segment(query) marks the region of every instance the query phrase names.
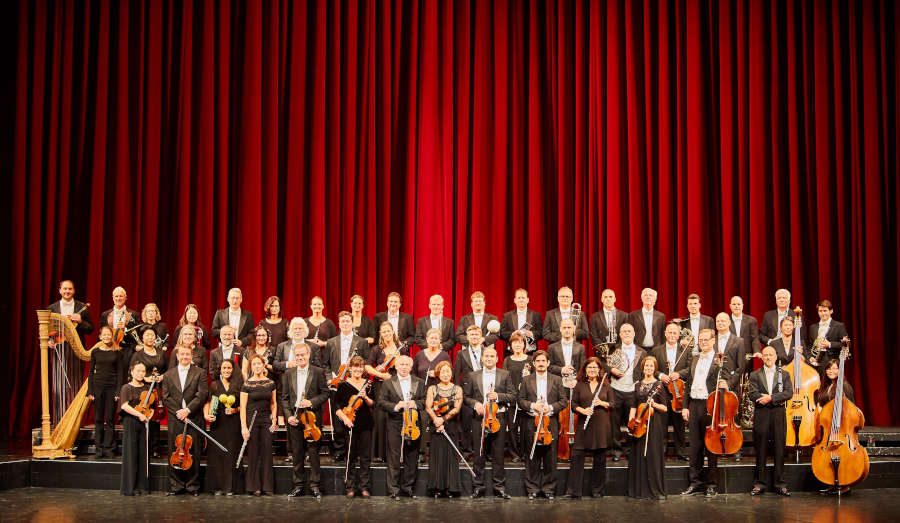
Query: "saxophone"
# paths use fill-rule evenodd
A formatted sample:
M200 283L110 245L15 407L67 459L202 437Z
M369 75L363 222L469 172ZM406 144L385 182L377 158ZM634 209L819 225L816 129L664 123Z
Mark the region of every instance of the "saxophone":
M752 429L755 408L755 404L750 398L750 381L748 373L742 373L739 386L741 398L738 423L744 429Z

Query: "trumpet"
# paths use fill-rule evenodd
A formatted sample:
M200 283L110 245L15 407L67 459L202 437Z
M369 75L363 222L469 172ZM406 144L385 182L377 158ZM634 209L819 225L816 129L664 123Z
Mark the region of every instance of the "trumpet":
M814 366L818 366L818 359L820 354L823 349L820 348L820 344L826 339L822 337L818 337L815 341L810 348L809 353L809 363Z
M526 353L533 353L537 348L535 340L533 336L529 336L525 335L523 331L533 332L534 327L529 322L525 322L519 331L525 338L526 344Z
M581 319L583 315L583 310L581 304L576 302L571 305L570 319L572 320L575 325L576 329L578 328L578 324Z

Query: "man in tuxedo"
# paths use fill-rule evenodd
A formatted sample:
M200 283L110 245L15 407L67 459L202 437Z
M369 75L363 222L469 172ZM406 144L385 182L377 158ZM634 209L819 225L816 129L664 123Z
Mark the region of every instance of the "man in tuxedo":
M535 372L524 378L517 399L520 412L532 419L537 418L541 415L550 419L549 428L553 438L550 445L534 445L536 429L535 421L525 422L526 442L530 445L526 450L526 471L525 484L528 498L532 500L542 494L550 500L555 499L557 459L557 444L559 433L558 412L566 407L568 396L566 390L563 386L561 378L548 372L549 360L546 351L535 351L532 361ZM531 454L532 447L534 451L532 458Z
M620 461L623 450L626 454L630 450L624 444L624 437L621 431L621 427L627 425L628 417L631 408L636 406L635 399L635 385L642 377L642 362L648 353L635 344L635 329L629 322L620 326L619 336L622 344L619 349L623 356L626 364L624 369L612 367L607 362L605 366L611 377L610 382L613 394L611 420L613 436L613 461Z
M510 338L514 332L519 331L525 336L531 339L535 346L531 347L526 346L526 352L530 352L536 349L537 341L542 338L542 324L540 314L537 312L528 308L529 299L527 290L520 288L515 291L514 297L515 309L505 313L501 323L500 336L506 343L506 355L512 354L509 344Z
M218 339L220 329L225 325L231 325L234 329L236 338L234 343L239 347L244 347L250 344L253 338L254 321L251 312L241 309L242 299L242 291L238 288L233 288L228 291L227 299L229 307L217 310L214 316L211 328L211 336Z
M88 309L89 304L74 299L75 291L74 283L70 280L61 280L58 291L61 299L48 305L48 309L52 312L68 317L75 326L77 332L83 341L84 336L93 332L94 328L90 320L90 315Z
M139 315L136 311L127 307L127 293L123 287L118 286L113 289L112 295L113 301L113 307L102 312L100 316L100 325L108 325L115 330L120 329L125 331L125 335L120 344L122 355L120 371L119 375L123 381L119 386L131 380L129 369L131 359L140 341L137 333Z
M426 340L426 335L429 330L433 328L440 329L441 333L441 348L448 353L452 350L456 343L452 319L447 317L443 316L444 300L442 296L436 294L429 297L429 303L430 315L422 317L417 321L415 337L415 343L423 350L427 347Z
M417 459L419 440L408 440L402 436L404 410L413 409L424 412L424 382L411 374L413 359L407 356L398 356L395 366L397 374L382 384L377 401L377 407L387 414L388 467L387 486L390 497L395 500L402 496L414 498L418 467Z
M178 365L167 370L162 381L163 401L168 413L168 447L170 457L175 449L175 438L184 432L185 425L184 419L189 419L198 426L204 427L203 407L208 396L207 377L205 372L199 367L192 365L192 350L187 347L177 347L177 355ZM194 459L191 467L186 470L181 470L169 465L168 469L169 481L169 489L167 496L189 493L197 497L200 493L199 468L199 459ZM201 436L193 427L187 426L187 432L193 439L195 456L199 457L196 451L202 448Z
M668 375L672 379L683 378L688 397L681 415L688 424L690 465L689 472L690 485L681 495L691 495L705 493L706 497L715 497L717 493L717 456L706 449L704 439L705 429L709 419L706 408L706 401L709 395L715 393L717 387L727 389L734 388L732 383L738 375L724 365L720 376L715 347L715 332L711 329L702 329L699 334L697 340L701 353L693 357L689 368ZM703 481L704 456L708 464L707 481Z
M387 303L387 310L376 314L373 319L375 324L376 332L378 332L382 323L387 322L391 323L395 333L401 343L405 343L406 347L409 349L415 341L415 328L412 315L400 311L401 303L401 295L395 291L388 294ZM376 338L376 345L378 341Z
M298 497L303 495L307 477L305 462L308 455L310 463L308 482L311 495L318 499L321 499L320 477L319 442L307 442L303 435L304 427L300 426L298 415L302 410L311 410L315 415L317 420L322 420L322 406L328 398L327 384L323 368L310 365L310 347L304 343L292 345L294 356L290 363L294 364L285 371L282 377L280 400L282 412L287 416L286 426L290 436L288 440L291 446L292 464L292 490L287 496Z
M740 373L745 366L746 358L746 349L743 339L731 333L731 324L729 315L723 312L718 314L715 319L716 337L715 341L717 353L724 353L728 361L732 362L735 371Z
M65 380L52 380L53 390L54 414L61 417L75 393L82 386L84 373L82 360L75 356L64 338L62 344L66 349L59 352L63 356L59 358L53 356L52 361L52 371L55 376L66 376ZM90 334L94 328L90 320L89 312L85 303L74 299L75 291L74 283L70 280L61 280L58 291L61 299L50 304L47 308L53 313L59 314L70 319L83 345L85 335ZM56 343L52 335L47 345L52 349L56 348ZM67 382L68 386L60 385ZM54 418L54 424L59 420Z
M756 465L754 475L754 485L750 493L753 497L764 493L766 483L765 479L766 459L771 448L775 469L773 491L783 496L791 496L786 486L784 471L784 457L786 430L786 417L784 403L792 398L793 393L792 382L788 373L775 365L777 357L775 349L767 345L762 351L763 367L750 374L750 399L755 403L753 433L753 440L756 451Z
M481 329L471 324L467 330L467 344L458 352L453 366L454 376L454 382L465 390L468 385L468 381L471 374L482 369L483 364L484 340ZM472 448L470 432L473 418L473 409L465 403L460 408L460 426L459 443L461 452L472 453Z
M353 355L358 355L368 361L369 357L369 346L365 339L353 333L353 322L351 313L347 311L341 311L338 315L338 323L339 331L338 335L328 340L323 351L326 372L326 378L336 378L341 372L341 367L344 366L345 372L343 378L349 377L349 370L346 364ZM334 461L339 462L344 460L346 455L346 434L347 430L343 423L332 423L334 431L331 447L331 454ZM346 405L337 405L332 391L330 405L331 420L337 420L336 411Z
M640 347L648 351L659 344L663 343L666 319L664 314L654 309L657 298L657 292L651 288L646 288L641 291L642 308L631 312L628 322L632 325L635 335L636 344Z
M471 423L472 447L481 450L475 454L474 466L475 476L473 480L473 499L483 497L485 493L484 476L486 456L491 455L493 491L495 497L506 499L510 497L505 490L505 479L504 456L506 429L506 418L509 412L509 408L515 400L515 394L512 387L509 372L496 367L498 357L495 349L489 346L483 350L482 358L483 368L469 375L464 391L464 403L475 412ZM498 405L497 419L501 430L495 433L482 429L485 409L492 402Z
M461 318L457 326L455 337L458 344L463 345L467 342L466 329L471 325L475 325L482 329L482 332L485 338L484 342L486 346L493 346L495 342L499 339L498 333L487 332L487 324L491 321L499 321L496 316L485 312L486 303L484 294L479 290L471 294L471 307L472 313L466 315Z
M759 333L759 326L756 318L743 312L744 306L744 302L740 296L733 296L730 301L729 305L731 312L731 332L744 340L744 346L747 354L756 354L760 350ZM751 366L746 361L742 363L742 368L746 370Z
M233 328L229 325L225 325L220 329L219 334L220 343L218 347L211 352L209 374L212 382L220 378L221 365L224 360L232 360L235 370L240 371L242 364L243 354L234 343L235 336Z
M283 393L282 386L284 373L289 369L297 367L298 363L295 357L296 348L301 345L306 345L309 352L308 359L310 365L320 368L324 366L320 361L320 355L322 351L318 345L308 345L306 341L309 331L306 321L301 317L293 317L290 321L288 328L288 335L289 339L279 344L276 348L272 366L274 375L273 379L276 383L279 394ZM293 438L296 431L287 430L287 442L289 449L293 449L295 445ZM279 416L283 417L282 402L278 401L277 406ZM291 454L286 457L286 462L292 462L293 458Z
M557 298L559 307L546 312L542 332L543 338L550 344L558 342L561 338L560 328L560 324L563 319L573 319L576 328L575 337L579 341L589 338L587 323L588 319L584 316L584 311L578 309L573 306L573 291L568 287L563 287L559 289Z
M701 314L701 301L698 294L692 293L687 298L687 302L686 307L690 316L683 321L683 327L690 329L695 340L696 340L701 329L715 329L715 324L713 318L707 315Z
M610 289L604 289L601 295L602 309L592 314L589 322L592 345L596 348L600 343L610 343L615 345L608 348L610 352L619 345L618 334L619 325L620 326L628 321L628 314L621 310L615 308L616 296L614 291Z
M574 375L580 370L586 356L584 346L575 342L575 327L574 322L570 319L563 319L560 325L561 340L549 346L547 351L549 356L549 372L557 376Z
M766 312L763 317L763 321L760 327L760 340L763 345L770 345L772 340L780 337L780 328L782 320L787 316L794 317L794 312L790 309L791 294L788 290L783 288L777 290L775 293L776 309L771 310Z
M660 363L659 379L668 385L670 381L669 374L687 369L691 362L691 350L687 345L687 338L680 343L681 326L675 322L669 322L665 329L665 343L654 348L651 354ZM666 414L667 418L667 425L673 426L673 437L677 456L685 461L689 460L685 448L685 425L680 410L676 412L672 407L672 398L670 397L667 404L668 410Z
M838 357L842 346L841 341L848 333L845 325L833 319L833 306L831 300L823 299L817 305L817 310L820 321L809 326L808 347L817 346L820 352L818 358L810 358L810 363L818 366L822 369L827 368L829 361Z

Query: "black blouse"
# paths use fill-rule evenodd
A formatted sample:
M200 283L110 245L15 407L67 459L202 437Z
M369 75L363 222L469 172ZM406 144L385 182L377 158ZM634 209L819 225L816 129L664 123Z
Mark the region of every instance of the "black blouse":
M248 393L248 399L246 407L248 424L254 411L258 413L257 418L257 422L262 419L269 423L271 416L271 406L272 394L275 389L275 382L268 378L260 380L244 382L241 388L241 393Z
M371 430L374 425L373 411L374 405L370 408L364 401L356 412L354 424L354 430ZM340 383L335 394L336 408L343 408L347 406L352 398L360 391L350 383L346 381ZM371 396L371 390L366 393Z

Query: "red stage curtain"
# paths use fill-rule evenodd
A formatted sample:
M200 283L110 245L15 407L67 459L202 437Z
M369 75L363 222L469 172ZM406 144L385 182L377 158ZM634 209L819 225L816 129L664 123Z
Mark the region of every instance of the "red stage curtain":
M603 287L616 289L620 309L637 309L642 286L660 289L659 310L682 316L687 293L700 293L706 314L726 309L729 296L739 293L757 318L773 306L774 289L787 286L812 322L817 299L830 298L856 341L849 373L870 424L900 424L900 406L885 401L898 361L894 348L898 313L898 73L900 66L899 10L894 2L672 1L558 1L84 2L35 0L17 4L5 23L14 39L14 92L6 101L13 125L10 141L12 184L6 194L9 223L9 348L3 373L9 391L9 431L20 434L37 425L40 393L34 310L55 299L58 279L74 278L79 297L94 304L94 316L110 306L112 286L124 285L135 309L152 300L160 304L166 321L176 322L186 302L197 302L207 323L232 285L244 288L245 304L258 318L266 296L281 295L288 315L307 314L309 297L322 294L331 318L358 292L367 298L367 314L382 310L389 290L403 294L405 310L424 316L429 294L442 293L454 319L467 312L472 290L483 290L495 315L512 308L513 289L527 287L536 310L554 308L556 287L569 284L588 313L597 310Z

